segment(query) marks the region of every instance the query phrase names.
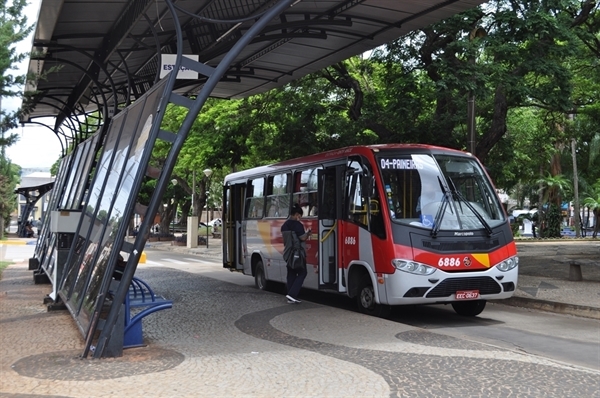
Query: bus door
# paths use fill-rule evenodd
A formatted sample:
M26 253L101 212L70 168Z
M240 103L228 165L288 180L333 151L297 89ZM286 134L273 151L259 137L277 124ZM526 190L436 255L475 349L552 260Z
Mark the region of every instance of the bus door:
M244 183L224 186L223 221L222 241L223 247L223 267L233 270L244 270L244 244L242 234L243 207L245 202L245 195L248 184Z
M338 270L339 254L338 253L339 219L342 200L343 187L344 164L330 167L326 167L318 170L318 207L319 249L319 289L332 289L341 292L346 292L346 287L345 281L340 281L341 276Z

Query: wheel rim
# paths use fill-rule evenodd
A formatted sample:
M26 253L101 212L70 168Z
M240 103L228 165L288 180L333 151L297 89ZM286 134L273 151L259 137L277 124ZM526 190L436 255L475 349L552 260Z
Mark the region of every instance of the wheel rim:
M361 306L365 309L369 310L373 308L374 304L374 297L373 290L368 287L366 287L361 290L360 298Z

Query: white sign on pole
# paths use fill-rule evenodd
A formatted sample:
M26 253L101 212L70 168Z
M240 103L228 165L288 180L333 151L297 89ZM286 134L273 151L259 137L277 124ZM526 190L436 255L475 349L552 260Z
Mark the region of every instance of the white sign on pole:
M170 71L174 70L175 66L176 58L176 54L161 54L161 64L160 79L164 78ZM192 70L181 66L176 79L198 79L198 72ZM184 53L183 57L186 57L195 61L198 61L199 57L198 55L185 55Z

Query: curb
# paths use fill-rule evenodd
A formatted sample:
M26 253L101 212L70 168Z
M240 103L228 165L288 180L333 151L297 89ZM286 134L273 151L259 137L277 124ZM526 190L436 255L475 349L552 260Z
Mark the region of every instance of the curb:
M20 241L14 240L8 240L6 241L0 241L0 246L5 245L24 245L35 244L35 242Z
M200 252L195 249L192 249L180 246L161 245L157 245L147 244L144 248L149 248L157 250L165 251L169 251L187 254L194 255L200 257L206 257L220 259L222 258L222 253Z
M600 320L600 308L578 305L542 300L523 297L514 297L502 300L494 300L493 303L503 304L511 306L527 308L545 311L554 313L570 315Z

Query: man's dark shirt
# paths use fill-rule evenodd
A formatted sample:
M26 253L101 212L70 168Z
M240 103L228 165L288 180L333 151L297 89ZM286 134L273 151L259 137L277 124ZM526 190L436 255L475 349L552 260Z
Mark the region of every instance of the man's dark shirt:
M298 238L305 234L305 230L303 224L299 221L293 219L289 219L285 221L286 222L282 225L281 230L282 232L287 231L292 231L296 232Z

